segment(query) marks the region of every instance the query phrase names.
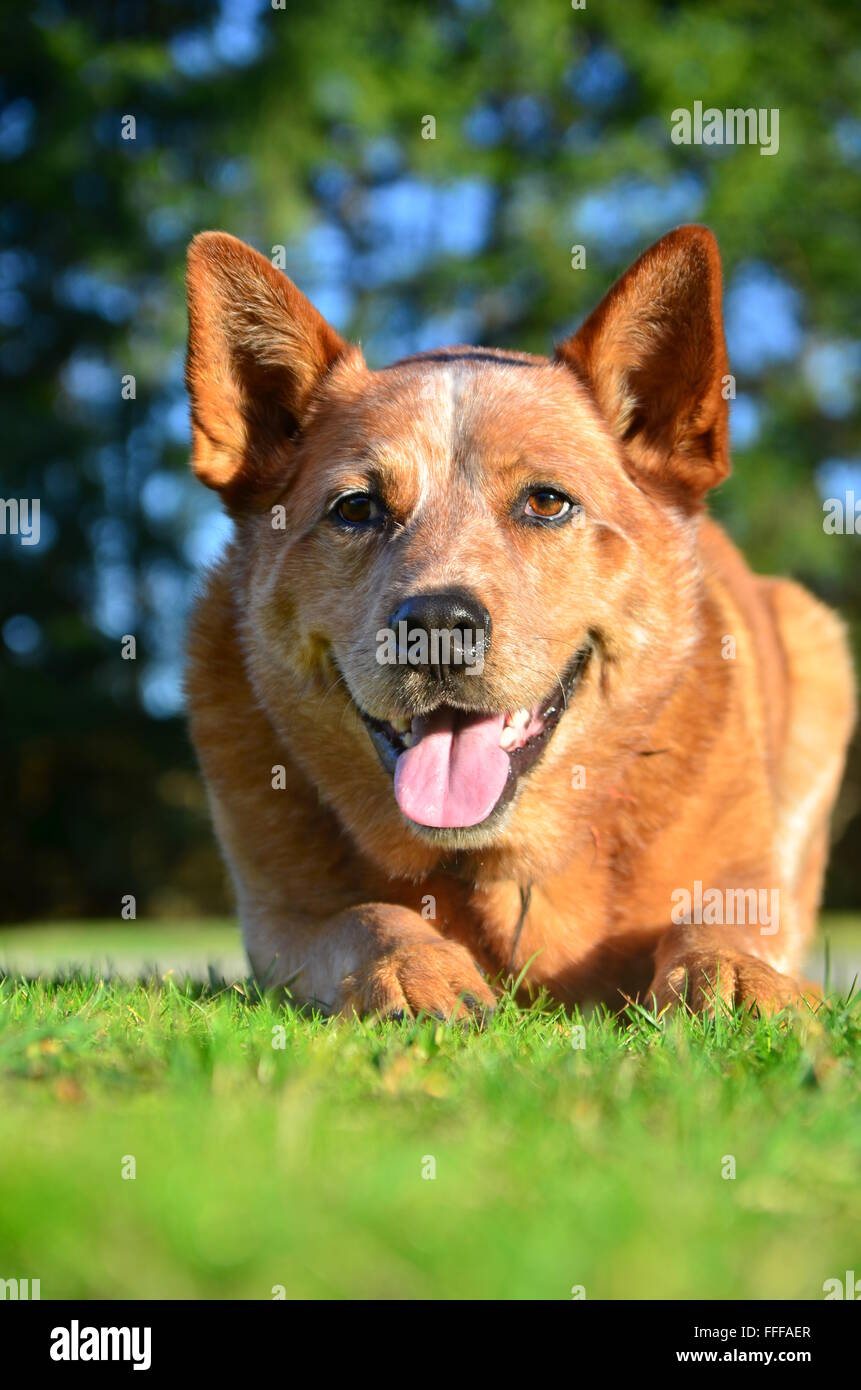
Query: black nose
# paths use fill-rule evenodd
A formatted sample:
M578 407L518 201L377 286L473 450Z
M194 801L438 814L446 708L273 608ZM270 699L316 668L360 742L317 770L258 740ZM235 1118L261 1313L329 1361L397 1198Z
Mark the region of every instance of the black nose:
M388 621L397 641L399 662L427 672L441 682L450 671L456 673L463 668L480 669L490 641L491 615L475 596L463 589L414 594L398 606Z

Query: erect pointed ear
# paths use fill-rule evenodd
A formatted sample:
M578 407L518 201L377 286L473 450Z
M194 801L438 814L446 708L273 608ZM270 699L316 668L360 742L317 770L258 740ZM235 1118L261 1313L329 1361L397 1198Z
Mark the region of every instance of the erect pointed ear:
M622 442L635 467L658 484L697 498L729 473L727 402L723 394L728 367L721 317L721 266L716 240L707 228L687 225L673 231L649 248L612 288L575 335L557 348L557 357L569 364L590 388L596 403Z
M299 290L264 257L232 236L216 232L198 234L189 247L187 263L189 326L186 379L192 405L193 465L202 482L223 492L227 501L235 503L270 492L284 477L284 469L316 388L333 363L350 349Z

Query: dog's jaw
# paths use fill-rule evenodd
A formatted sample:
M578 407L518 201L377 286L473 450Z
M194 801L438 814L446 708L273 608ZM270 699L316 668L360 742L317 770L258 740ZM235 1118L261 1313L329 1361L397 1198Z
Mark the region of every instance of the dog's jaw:
M436 824L432 815L417 820L400 808L403 820L413 833L436 845L459 850L487 845L502 831L523 780L541 759L587 668L595 645L591 637L574 653L552 693L531 707L495 715L440 705L429 715L402 716L392 720L377 719L362 708L344 681L350 698L367 731L383 769L393 778L396 789L411 749L443 721L450 731L467 728L480 718L486 727L486 739L498 738L498 746L492 750L494 760L503 763L485 811L479 797L477 818L466 823ZM398 801L403 804L405 798L399 794Z

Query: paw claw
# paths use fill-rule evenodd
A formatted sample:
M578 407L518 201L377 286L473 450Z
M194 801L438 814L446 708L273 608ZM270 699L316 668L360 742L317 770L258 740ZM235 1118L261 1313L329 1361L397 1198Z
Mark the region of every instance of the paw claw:
M434 933L397 946L375 958L343 982L340 1006L343 1012L387 1018L423 1014L444 1022L487 1016L494 1009L495 998L473 959L465 948Z

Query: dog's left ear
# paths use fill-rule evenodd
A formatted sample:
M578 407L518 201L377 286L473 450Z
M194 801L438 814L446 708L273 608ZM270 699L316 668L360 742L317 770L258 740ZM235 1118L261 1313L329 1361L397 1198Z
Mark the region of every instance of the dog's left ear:
M557 357L568 364L589 387L598 406L622 442L635 467L658 484L696 499L729 474L728 404L723 394L728 368L721 313L721 265L716 239L704 226L684 226L673 231L649 248L612 288L574 336L557 348Z
M193 464L199 479L221 492L229 506L240 506L257 497L264 497L288 476L294 445L320 382L340 357L361 355L346 344L295 285L262 255L228 234L208 231L196 237L189 248L187 270L189 325L186 377L192 408Z

